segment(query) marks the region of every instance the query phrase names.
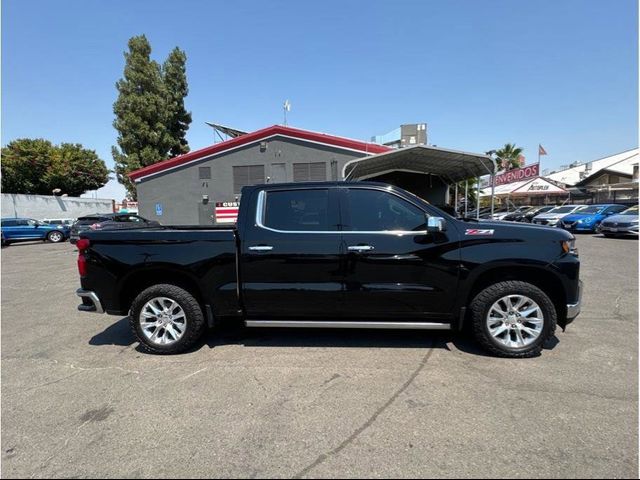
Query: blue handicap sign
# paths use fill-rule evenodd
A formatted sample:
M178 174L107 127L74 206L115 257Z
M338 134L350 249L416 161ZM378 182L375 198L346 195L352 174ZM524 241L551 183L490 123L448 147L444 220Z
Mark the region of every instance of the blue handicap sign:
M161 203L156 203L155 207L156 215L158 216L162 216L163 212L163 207Z

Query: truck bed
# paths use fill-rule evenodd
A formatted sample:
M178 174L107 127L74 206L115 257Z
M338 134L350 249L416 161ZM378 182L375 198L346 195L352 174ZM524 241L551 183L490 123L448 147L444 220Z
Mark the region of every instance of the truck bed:
M235 227L199 226L162 226L158 227L117 230L89 231L82 232L81 237L90 240L90 247L85 253L88 274L81 279L82 288L96 292L102 300L104 309L109 313L127 315L126 306L130 300L128 292L132 292L142 283L156 283L163 280L183 283L197 287L204 304L211 306L213 315L225 316L237 314L239 309L237 280L237 237ZM201 287L207 285L206 290Z

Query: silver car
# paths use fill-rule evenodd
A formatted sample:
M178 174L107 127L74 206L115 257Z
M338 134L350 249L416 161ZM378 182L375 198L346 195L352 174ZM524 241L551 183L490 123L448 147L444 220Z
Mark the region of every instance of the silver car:
M556 226L561 218L567 215L574 213L579 210L583 208L587 207L587 205L562 205L554 208L545 213L538 215L533 218L532 223L535 224L551 226Z
M639 214L638 206L634 206L618 214L611 216L602 221L598 230L601 233L608 237L611 237L621 235L631 235L638 236L638 224Z

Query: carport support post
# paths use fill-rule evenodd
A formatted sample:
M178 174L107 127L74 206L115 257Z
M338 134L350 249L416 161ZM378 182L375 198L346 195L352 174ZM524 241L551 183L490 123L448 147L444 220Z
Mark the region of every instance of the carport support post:
M479 219L480 201L480 177L477 177L476 194L476 201L477 205L476 212L476 218Z
M467 217L468 213L468 180L469 179L465 180L465 205L464 216Z
M493 173L491 176L491 217L493 220L494 210L494 202L495 182L495 176Z
M456 214L457 217L458 211L458 183L456 183L455 186L455 195L454 206Z

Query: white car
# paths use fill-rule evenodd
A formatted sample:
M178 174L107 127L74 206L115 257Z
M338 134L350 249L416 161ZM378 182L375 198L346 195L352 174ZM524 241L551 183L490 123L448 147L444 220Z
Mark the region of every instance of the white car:
M70 227L72 226L76 219L70 218L58 218L54 219L43 219L42 222L52 225L61 225L65 226Z
M545 213L535 216L532 221L533 224L552 226L556 226L558 224L559 220L568 215L576 212L588 206L589 205L562 205L554 208Z

